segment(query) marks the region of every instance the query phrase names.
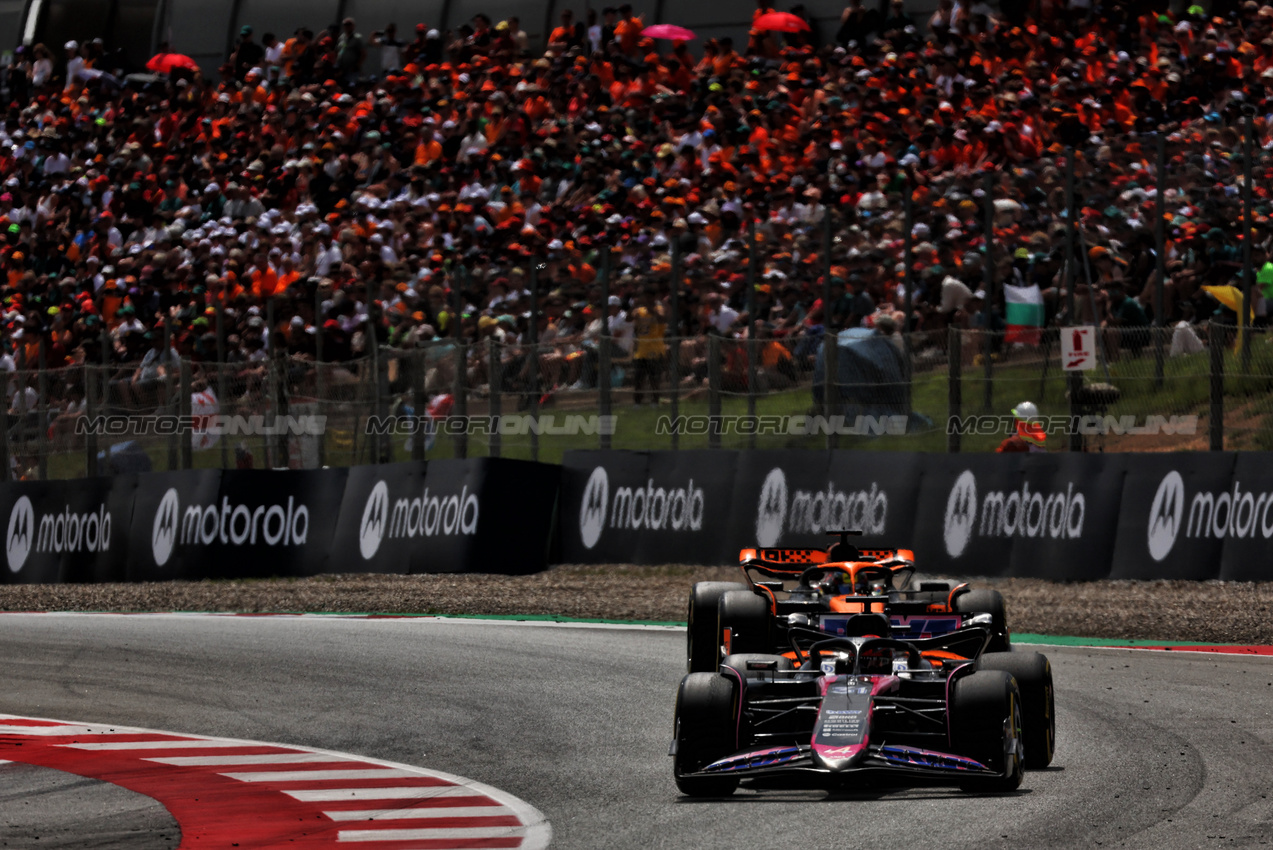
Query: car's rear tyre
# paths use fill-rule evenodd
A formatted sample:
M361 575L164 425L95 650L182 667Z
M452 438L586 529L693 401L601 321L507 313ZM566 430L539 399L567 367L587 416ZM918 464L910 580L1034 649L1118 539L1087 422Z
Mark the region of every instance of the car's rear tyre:
M1020 691L1025 753L1024 764L1027 769L1041 769L1047 767L1054 757L1055 741L1055 718L1053 681L1049 660L1038 652L1013 652L1009 653L989 653L982 655L977 664L978 670L997 670L1009 673L1016 679Z
M974 589L956 596L953 606L954 612L968 614L986 613L990 615L992 621L990 627L992 634L991 640L985 651L990 652L1006 652L1010 650L1010 641L1003 598L999 592L994 590Z
M737 723L736 700L740 698L736 685L732 678L713 673L690 673L683 679L678 693L674 725L676 737L676 752L674 762L674 775L678 789L685 795L699 797L728 796L738 788L739 778L731 775L711 776L685 776L737 751Z
M971 777L959 786L965 790L980 792L1006 792L1016 790L1022 781L1021 702L1019 688L1010 673L994 670L979 670L956 680L951 690L949 709L951 743L955 753L974 759L1003 776L996 777Z
M694 585L690 593L687 622L687 671L691 673L698 672L716 672L721 656L720 647L720 634L717 630L719 618L719 602L726 592L746 590L748 585L732 582L701 582Z
M725 628L730 630L729 650L729 654L768 653L773 651L772 620L768 600L750 591L728 591L721 599L719 606L718 642L723 639Z

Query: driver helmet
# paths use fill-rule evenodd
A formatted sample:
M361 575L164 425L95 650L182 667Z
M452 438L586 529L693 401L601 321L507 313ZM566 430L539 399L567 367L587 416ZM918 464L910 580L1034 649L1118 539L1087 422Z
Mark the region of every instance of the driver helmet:
M820 583L820 587L824 592L832 594L840 594L852 591L852 581L851 576L848 572L841 570L836 570L826 574Z
M893 652L891 648L874 648L861 651L859 658L859 670L864 674L886 674L892 672Z

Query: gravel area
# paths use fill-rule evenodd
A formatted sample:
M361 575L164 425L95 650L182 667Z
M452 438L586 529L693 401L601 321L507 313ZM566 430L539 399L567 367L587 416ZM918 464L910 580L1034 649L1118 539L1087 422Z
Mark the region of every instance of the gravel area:
M562 565L540 574L525 576L477 575L340 575L295 579L79 585L0 585L0 611L170 611L488 614L532 614L648 621L684 621L686 592L695 580L738 580L737 567ZM972 579L974 585L998 588L1005 598L1012 631L1058 635L1186 641L1273 643L1273 583L1186 582L1182 581L1134 582L1113 581L1063 584L1029 579Z

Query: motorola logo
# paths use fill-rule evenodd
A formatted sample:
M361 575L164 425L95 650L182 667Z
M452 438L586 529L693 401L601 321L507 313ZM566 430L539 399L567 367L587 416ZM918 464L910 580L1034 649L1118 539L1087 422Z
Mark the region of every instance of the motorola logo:
M579 525L582 542L586 549L591 549L597 544L603 531L609 500L609 488L608 475L604 467L598 466L592 472L585 487L580 512Z
M867 490L843 490L833 481L815 491L789 487L784 471L776 467L770 471L763 482L758 502L756 522L756 543L763 548L777 546L784 535L818 536L835 529L855 529L870 535L881 535L885 533L888 504L887 494L873 481Z
M154 518L152 529L152 552L156 565L160 567L165 566L171 556L176 541L179 519L179 503L176 488L169 488L163 497Z
M944 530L945 545L948 555L953 558L962 555L971 539L975 522L977 509L977 490L975 477L971 470L966 470L958 478L948 497L945 513Z
M757 545L763 548L776 546L781 538L785 524L788 500L788 490L785 474L781 468L773 468L766 477L759 496L755 535Z
M34 511L30 499L23 494L15 503L10 516L6 537L6 559L11 572L17 573L22 569L32 548L34 528Z
M1159 485L1150 508L1147 533L1148 552L1155 561L1162 561L1168 557L1179 540L1223 539L1273 539L1273 491L1243 490L1240 480L1234 479L1231 489L1224 491L1200 490L1189 496L1181 473L1174 470L1166 474Z
M1148 527L1148 547L1151 557L1156 561L1163 561L1174 547L1181 526L1184 504L1186 498L1183 480L1179 472L1173 470L1164 477L1158 488L1151 506Z
M360 524L359 538L360 552L365 560L372 558L380 547L384 534L388 513L389 500L387 483L379 480L373 488L364 508Z

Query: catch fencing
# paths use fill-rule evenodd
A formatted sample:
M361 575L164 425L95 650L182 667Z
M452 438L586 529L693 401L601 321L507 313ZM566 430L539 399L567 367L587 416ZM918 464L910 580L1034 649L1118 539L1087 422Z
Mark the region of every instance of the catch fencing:
M227 364L180 360L156 376L135 365L104 367L90 364L10 373L6 441L10 479L43 480L151 470L266 468L308 469L447 458L498 457L558 462L567 450L828 449L958 452L992 451L1016 431L1010 410L1028 399L1039 409L1049 452L1273 449L1273 346L1257 331L1245 357L1236 328L1213 323L1202 327L1103 330L1095 370L1082 373L1063 370L1059 329L1046 329L1029 345L1007 342L1003 333L963 330L885 336L861 329L840 333L829 358L823 334L754 340L707 336L664 339L657 357L636 357L615 340L527 344L486 339L461 348L444 339L409 348L382 346L362 358L336 363L281 357Z

